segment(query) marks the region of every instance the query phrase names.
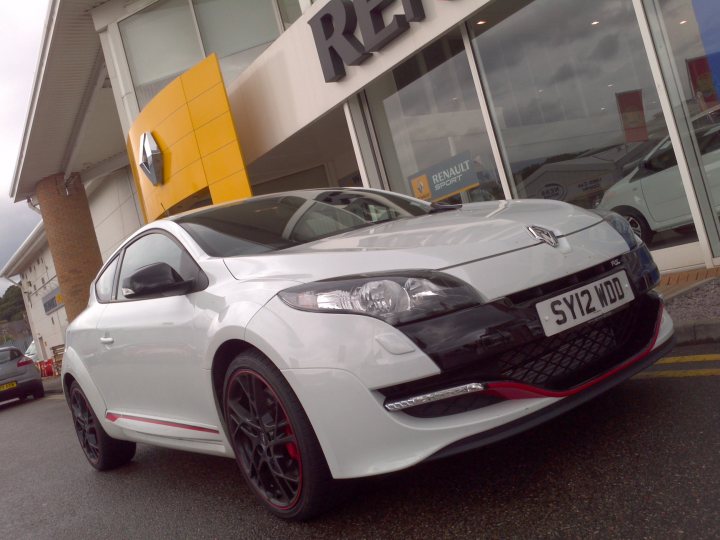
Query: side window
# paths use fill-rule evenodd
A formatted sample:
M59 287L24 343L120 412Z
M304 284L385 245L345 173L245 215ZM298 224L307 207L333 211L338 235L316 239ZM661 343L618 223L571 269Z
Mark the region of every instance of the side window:
M96 279L95 290L97 298L100 302L107 302L111 300L113 291L114 279L118 261L117 256L105 269L99 277Z
M704 155L717 150L720 149L720 126L714 126L697 135L702 155Z
M677 163L674 150L671 144L667 144L648 161L649 168L654 172L660 172L676 165Z
M122 289L125 279L137 271L149 265L161 262L167 263L185 280L197 277L199 269L191 257L179 245L163 233L152 233L141 237L126 248L121 265L117 298L121 300L125 299Z

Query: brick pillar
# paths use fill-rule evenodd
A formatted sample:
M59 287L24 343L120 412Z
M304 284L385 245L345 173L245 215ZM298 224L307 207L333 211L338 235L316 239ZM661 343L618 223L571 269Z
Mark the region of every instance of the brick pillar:
M63 173L41 179L36 186L36 193L43 219L50 251L54 261L60 289L69 322L82 312L87 305L90 285L102 264L102 260L92 220L88 201L84 186L78 175L72 175L66 183Z

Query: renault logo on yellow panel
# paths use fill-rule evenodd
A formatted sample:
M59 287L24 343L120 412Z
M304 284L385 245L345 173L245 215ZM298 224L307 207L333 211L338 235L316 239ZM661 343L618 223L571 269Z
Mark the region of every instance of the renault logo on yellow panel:
M163 157L160 149L151 132L146 132L141 135L138 162L139 160L139 166L147 176L151 183L156 186L163 183Z
M423 175L412 179L411 184L414 196L417 198L424 200L429 200L432 195L429 182L427 175Z

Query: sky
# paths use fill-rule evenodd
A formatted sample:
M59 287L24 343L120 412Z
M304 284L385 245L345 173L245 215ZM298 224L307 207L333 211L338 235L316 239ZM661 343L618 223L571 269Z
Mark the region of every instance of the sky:
M23 202L13 203L9 193L24 129L38 57L41 38L47 11L48 0L36 0L8 1L0 1L0 71L3 75L0 84L0 270L5 265L39 221L39 215L33 211ZM5 280L0 279L0 295L11 284Z

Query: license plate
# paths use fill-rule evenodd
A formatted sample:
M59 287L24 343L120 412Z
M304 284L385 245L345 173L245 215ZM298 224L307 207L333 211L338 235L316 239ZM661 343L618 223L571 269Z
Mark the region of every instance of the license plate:
M8 390L17 386L17 383L14 381L11 382L3 385L0 385L0 392L3 391Z
M536 304L536 308L546 336L551 336L598 317L632 301L634 296L625 271L621 271L614 274Z

